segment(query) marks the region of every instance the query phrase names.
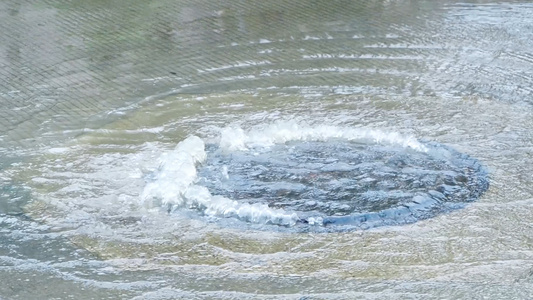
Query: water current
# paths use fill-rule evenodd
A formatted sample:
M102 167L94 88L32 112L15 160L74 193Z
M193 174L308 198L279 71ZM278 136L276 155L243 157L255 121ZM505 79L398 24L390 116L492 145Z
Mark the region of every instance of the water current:
M0 2L0 146L0 299L529 299L533 293L533 63L533 5L526 1L283 1L127 1L6 1Z

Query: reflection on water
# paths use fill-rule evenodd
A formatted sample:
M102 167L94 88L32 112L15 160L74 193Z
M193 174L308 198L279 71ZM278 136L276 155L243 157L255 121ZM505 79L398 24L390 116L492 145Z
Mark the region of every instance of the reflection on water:
M374 298L451 298L527 299L531 294L532 266L533 170L531 87L533 6L525 1L498 3L487 1L279 1L128 1L128 5L102 1L7 1L0 2L0 7L0 81L0 227L0 297L10 299L61 298L94 299L115 298L163 299L176 298L274 298L303 299ZM170 213L143 198L144 191L164 168L160 160L188 136L197 136L210 145L218 144L223 128L263 128L280 120L290 120L316 127L325 126L392 132L455 149L479 161L489 172L490 187L480 199L462 209L409 225L329 234L255 231L228 217L222 225L218 215L201 218L181 208ZM158 191L171 192L179 182L169 180L167 187ZM173 202L181 194L169 195Z

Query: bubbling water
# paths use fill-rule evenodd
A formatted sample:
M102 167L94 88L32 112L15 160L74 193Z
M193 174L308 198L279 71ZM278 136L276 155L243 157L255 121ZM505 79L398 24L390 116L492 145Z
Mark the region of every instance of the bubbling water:
M162 156L160 169L154 176L154 180L147 184L141 198L146 205L157 206L162 205L170 211L194 210L201 216L222 220L229 218L264 225L271 229L290 228L297 231L340 231L410 223L458 208L480 197L489 187L487 173L477 160L435 142L422 143L413 138L371 129L328 126L311 126L290 122L280 122L244 131L241 127L222 128L218 142L206 144L200 137L192 136L181 142L174 151Z

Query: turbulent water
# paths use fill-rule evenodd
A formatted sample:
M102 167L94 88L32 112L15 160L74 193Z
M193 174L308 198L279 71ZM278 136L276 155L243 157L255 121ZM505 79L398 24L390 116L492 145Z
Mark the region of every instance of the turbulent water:
M7 299L398 299L528 299L533 293L533 114L531 91L533 84L533 5L527 2L385 1L161 1L130 1L125 5L89 1L1 2L0 11L0 67L0 298Z
M183 164L173 156L165 157L162 171L155 182L148 185L148 193L142 196L162 200L167 204L174 204L178 209L186 204L210 215L237 218L251 223L280 225L307 231L342 231L408 223L459 207L478 198L488 187L486 171L474 160L437 144L423 144L409 138L373 130L342 128L330 126L308 127L293 123L277 123L245 132L241 129L224 128L217 146L211 146L206 155L202 141L196 142L196 153L201 153L200 175L191 178L191 182L198 181L197 185L180 186L175 184L175 178L186 178L182 174ZM188 138L177 147L176 152L180 153L187 148L187 155L191 154L189 146L192 138ZM169 173L166 166L177 162L179 172ZM264 226L261 228L278 230L279 226Z

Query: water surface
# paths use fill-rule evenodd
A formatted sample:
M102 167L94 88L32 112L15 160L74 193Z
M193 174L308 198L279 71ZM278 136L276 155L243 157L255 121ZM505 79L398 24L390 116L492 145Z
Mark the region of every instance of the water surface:
M526 299L532 294L533 246L533 168L531 88L533 6L525 1L494 2L490 1L268 1L129 1L127 5L95 1L19 1L0 2L0 50L0 297L8 299L62 298L89 299L173 299L178 298L349 299L357 298L426 299ZM476 160L487 172L491 188L463 207L409 224L327 233L264 229L265 224L222 215L200 216L194 207L168 205L162 197L146 197L151 183L155 182L178 144L194 135L209 145L219 145L224 132L237 128L267 137L288 129L275 124L304 124L312 129L329 127L382 132L418 143L440 145ZM166 186L155 193L171 192L187 178L178 168ZM319 153L332 153L335 140ZM228 145L240 145L235 135ZM405 148L388 144L394 152ZM169 196L175 205L178 194ZM284 209L282 203L269 208Z

